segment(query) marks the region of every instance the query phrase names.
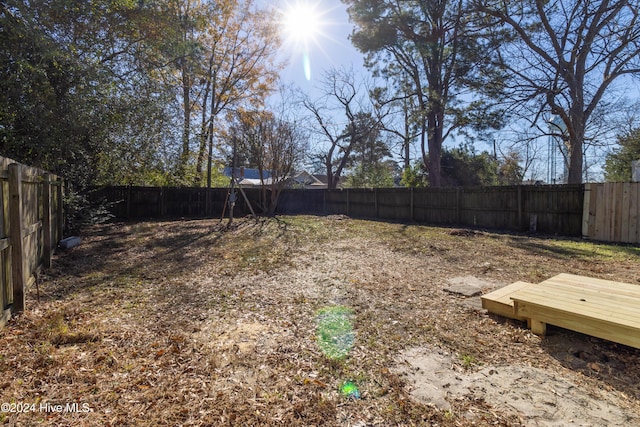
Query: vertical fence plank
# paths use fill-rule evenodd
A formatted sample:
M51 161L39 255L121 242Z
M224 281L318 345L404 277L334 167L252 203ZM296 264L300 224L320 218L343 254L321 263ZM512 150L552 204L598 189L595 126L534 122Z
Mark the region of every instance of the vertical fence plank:
M595 212L594 225L594 229L593 238L600 240L605 240L605 234L604 230L605 224L605 202L606 204L605 196L605 188L604 184L599 184L593 187L597 190L595 194L596 196L594 211ZM594 195L592 193L592 200Z
M524 208L523 203L522 186L518 186L517 189L517 214L516 225L518 229L522 230L523 228L523 212Z
M413 222L414 222L414 189L412 186L410 189L410 221Z
M132 187L128 185L127 189L126 202L126 218L129 219L131 218L131 209L132 197L131 193L132 191Z
M51 267L52 251L52 243L51 220L52 215L51 204L51 189L50 174L44 174L43 177L43 231L43 263L46 268Z
M323 207L322 212L323 214L327 214L327 205L326 201L327 197L327 191L323 191L323 198L322 205Z
M588 227L589 231L588 237L595 238L596 234L596 225L597 219L596 217L599 186L598 184L592 184L591 187L589 209L589 223Z
M622 195L620 215L620 241L626 243L633 242L630 238L629 228L630 222L629 223L630 215L630 183L622 183Z
M22 188L22 179L21 166L18 164L12 164L8 166L9 178L9 184L10 200L9 204L10 218L10 239L12 247L11 253L12 263L13 303L13 312L20 312L24 310L25 306L25 296L24 287L25 283L24 270L23 229Z
M583 207L582 230L582 237L587 238L590 234L589 229L589 225L591 224L593 216L590 212L590 206L591 188L592 184L585 184L584 190Z
M376 188L373 189L374 197L374 206L375 218L379 218L379 206L378 193L378 189Z
M629 241L632 243L640 243L640 183L631 183L630 186L629 209Z
M347 188L346 191L346 215L349 216L350 216L350 203L349 192L349 188Z
M164 187L160 187L159 190L159 216L162 217L165 215L165 193Z
M456 187L455 213L455 222L459 224L461 221L460 210L461 212L461 191L460 187Z
M612 237L613 241L621 241L622 219L623 190L623 185L618 183L614 184L614 203L611 209L611 214L613 221Z
M0 214L0 235L3 246L7 245L0 252L0 327L4 326L11 316L11 311L10 306L13 294L11 276L11 264L8 215L9 208L8 187L8 182L4 179L0 181L0 201L1 205Z

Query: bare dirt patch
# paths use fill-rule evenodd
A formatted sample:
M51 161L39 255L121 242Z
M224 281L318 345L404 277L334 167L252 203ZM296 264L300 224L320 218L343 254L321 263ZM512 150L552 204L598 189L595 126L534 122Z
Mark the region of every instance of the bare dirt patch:
M0 401L35 405L36 411L0 413L2 422L17 425L140 425L144 426L177 425L444 425L615 425L620 420L635 423L640 415L640 351L553 327L545 339L532 335L521 323L490 316L476 309L472 298L445 291L453 278L476 278L479 283L500 286L519 280L535 282L565 272L640 284L640 252L637 247L601 245L578 241L354 220L305 216L236 221L230 230L215 220L102 225L84 230L83 245L56 256L54 268L44 272L40 302L30 293L27 312L12 320L0 334ZM319 342L319 328L327 312L343 312L348 322L334 327L347 335L327 345L338 345L343 358L331 357ZM442 380L452 373L449 388L458 392L421 399L419 387L446 388ZM69 403L90 411L47 411L51 406ZM356 385L358 394L341 392L345 383ZM535 399L532 395L550 388L556 393ZM497 377L511 384L502 394ZM419 364L441 359L442 365Z
M413 397L421 402L448 411L452 410L452 401L467 400L489 402L493 409L516 416L523 425L532 426L607 426L640 425L640 417L629 408L627 399L614 391L590 389L565 377L559 377L554 370L522 365L484 366L478 370L465 369L455 362L449 354L432 347L405 350L399 357L397 371L407 378ZM472 421L475 417L474 408L470 406L462 416ZM470 360L463 359L463 363L472 364Z

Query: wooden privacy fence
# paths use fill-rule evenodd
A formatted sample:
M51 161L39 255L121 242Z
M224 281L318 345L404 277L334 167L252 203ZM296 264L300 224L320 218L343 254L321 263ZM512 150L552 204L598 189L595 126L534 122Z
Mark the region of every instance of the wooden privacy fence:
M228 192L228 188L214 188L210 189L185 187L147 187L125 186L110 186L94 189L90 195L92 201L106 202L109 212L117 218L135 219L148 218L178 218L182 217L189 218L221 215ZM247 214L249 211L242 197L237 198L235 213L240 216ZM245 190L254 204L258 199L258 189Z
M416 222L454 226L482 227L515 231L526 231L534 227L538 232L622 243L640 243L640 183L601 183L578 185L522 186L460 188L402 188L315 190L287 189L282 192L276 213L343 214L354 217ZM128 187L105 187L94 192L93 199L111 202L111 212L118 218L214 217L221 215L228 189ZM249 211L243 199L238 197L235 215L244 215ZM247 195L253 204L259 198L258 189L246 189Z
M2 202L0 225L0 272L2 316L0 318L0 325L4 325L11 313L24 310L25 302L25 290L35 283L40 267L50 267L53 252L62 236L64 223L62 195L63 187L61 179L40 169L19 164L8 158L0 157L0 195Z
M533 226L537 231L578 237L581 232L583 189L582 185L564 185L560 186L518 186L459 188L406 188L350 189L328 191L310 190L284 190L277 211L285 213L299 213L306 212L334 214L343 214L354 217L383 219L455 226L466 226L518 231L528 230Z
M343 214L354 217L417 222L436 224L482 227L518 231L529 230L532 225L540 232L580 237L582 227L583 185L558 185L554 186L522 186L474 188L406 188L315 190L289 189L282 191L276 213ZM105 201L111 205L111 212L118 218L220 217L228 189L127 187L104 187L93 192L93 199ZM248 210L243 200L239 197L236 207L236 215L246 214ZM247 195L252 203L258 201L258 189L247 189Z
M585 188L582 233L585 238L604 241L627 243L640 243L640 183L628 183L610 183L586 184Z

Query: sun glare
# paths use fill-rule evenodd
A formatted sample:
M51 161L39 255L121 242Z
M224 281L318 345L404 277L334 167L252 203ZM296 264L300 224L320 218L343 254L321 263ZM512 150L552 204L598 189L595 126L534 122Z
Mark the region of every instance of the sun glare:
M315 6L308 3L299 3L291 5L285 13L284 20L284 30L288 38L295 42L301 42L306 43L311 40L314 40L319 33L320 29L319 15Z

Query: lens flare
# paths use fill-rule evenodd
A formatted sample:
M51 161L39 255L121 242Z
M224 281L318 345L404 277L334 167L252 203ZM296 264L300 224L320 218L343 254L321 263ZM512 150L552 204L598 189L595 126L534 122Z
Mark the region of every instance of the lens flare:
M303 53L303 66L305 78L309 81L311 80L311 67L310 58L308 52Z
M358 388L357 385L350 381L345 381L340 388L340 393L344 396L348 398L351 398L356 399L360 398L360 393Z
M351 318L353 314L351 309L343 306L336 306L319 310L317 317L317 328L316 335L319 348L329 359L341 359L345 358L353 346L355 339L355 333L352 325Z

